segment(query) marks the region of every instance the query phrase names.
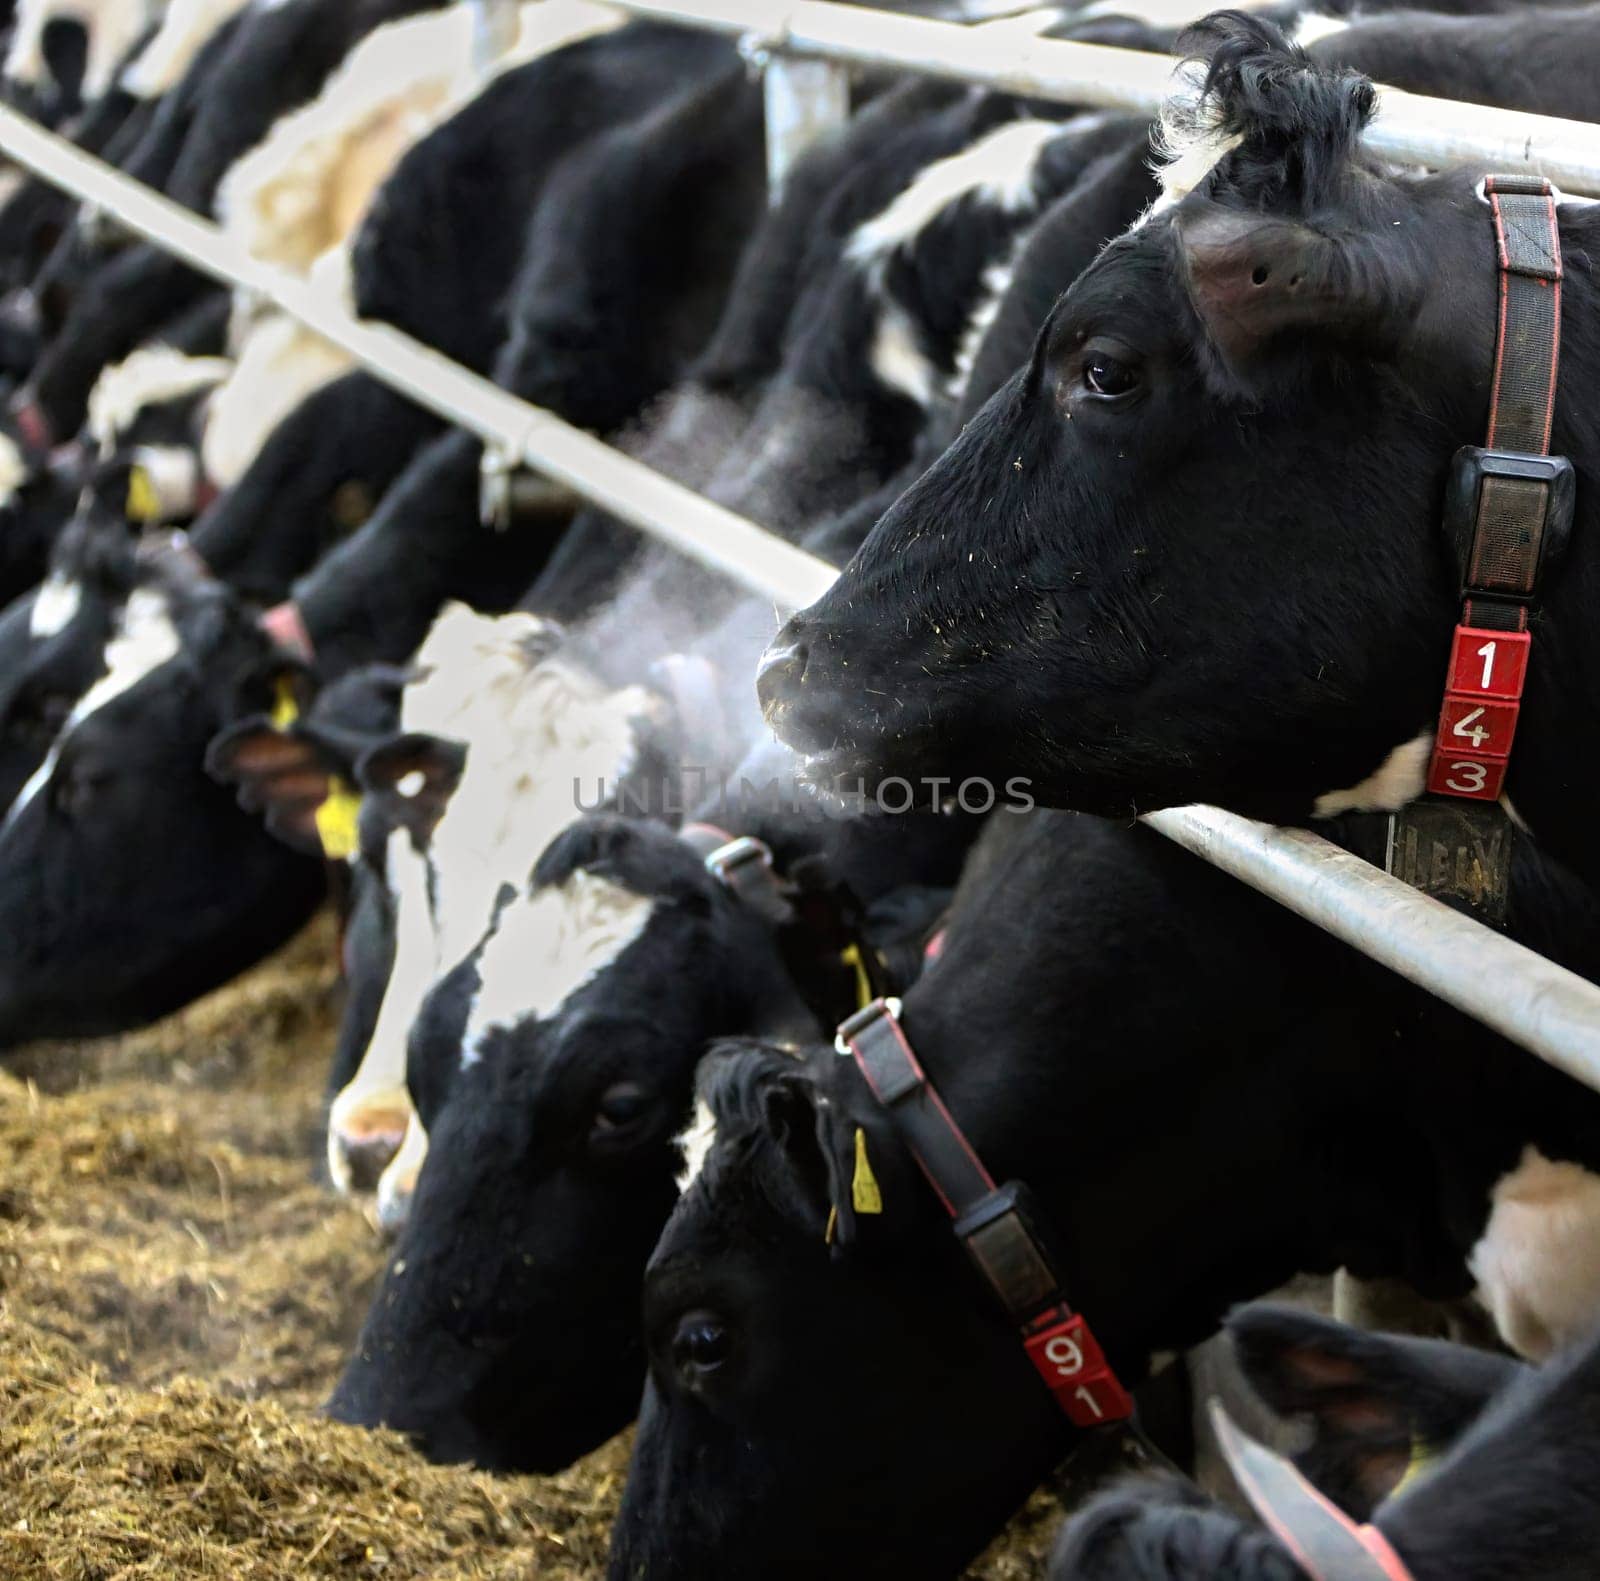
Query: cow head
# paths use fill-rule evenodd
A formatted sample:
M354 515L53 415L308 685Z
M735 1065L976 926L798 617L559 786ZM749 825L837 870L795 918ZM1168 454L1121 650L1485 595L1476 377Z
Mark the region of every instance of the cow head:
M698 1083L715 1125L715 1141L662 1235L645 1277L644 1319L650 1366L628 1487L616 1530L609 1574L617 1581L644 1573L659 1581L710 1581L760 1573L776 1577L955 1576L999 1528L1064 1448L1065 1423L1002 1314L980 1288L916 1168L846 1062L822 1052L804 1062L775 1050L731 1044L706 1060ZM878 1187L882 1213L870 1217L854 1207L863 1156Z
M40 767L12 804L0 832L0 1043L117 1031L154 1019L220 984L287 939L323 893L321 863L291 856L202 767L207 742L229 718L268 707L281 666L249 614L221 587L196 581L191 566L158 558L145 565L108 645L106 673L77 701Z
M1402 802L1420 790L1427 745L1413 745L1435 716L1459 583L1439 522L1447 465L1459 444L1482 442L1493 337L1495 280L1492 229L1467 175L1403 180L1376 169L1357 145L1374 93L1364 78L1315 69L1266 24L1223 14L1207 30L1213 50L1185 133L1174 130L1167 200L1103 251L1057 302L1026 365L996 392L940 460L885 515L830 591L783 628L758 682L769 724L809 758L814 776L876 782L888 775L1027 776L1039 801L1118 815L1202 799L1277 819Z
M544 852L524 893L508 892L479 948L434 988L412 1030L408 1079L429 1146L398 1249L329 1409L340 1419L406 1430L431 1458L527 1470L553 1470L603 1441L633 1415L644 1365L637 1334L637 1292L645 1261L674 1200L694 1065L709 1039L732 1029L801 1018L770 931L708 873L696 852L663 827L593 815L571 826Z

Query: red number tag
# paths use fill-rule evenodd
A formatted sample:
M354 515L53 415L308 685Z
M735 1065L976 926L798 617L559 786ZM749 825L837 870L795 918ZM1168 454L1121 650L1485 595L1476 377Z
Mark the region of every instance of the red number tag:
M1521 698L1532 637L1528 632L1508 632L1460 626L1455 629L1446 691L1480 697Z
M1446 696L1441 713L1438 736L1441 752L1464 752L1476 758L1509 756L1521 705L1516 702L1499 702L1451 693Z
M1025 1347L1032 1363L1064 1412L1076 1426L1089 1427L1105 1422L1124 1420L1132 1415L1133 1403L1111 1371L1085 1320L1060 1308L1056 1314L1046 1314L1025 1337Z
M1436 747L1425 788L1431 793L1487 802L1499 800L1508 764L1506 760L1460 755L1445 746Z

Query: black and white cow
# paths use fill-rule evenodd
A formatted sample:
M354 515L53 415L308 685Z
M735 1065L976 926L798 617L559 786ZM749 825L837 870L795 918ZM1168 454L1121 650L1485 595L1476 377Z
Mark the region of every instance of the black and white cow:
M227 168L262 139L278 116L312 98L351 47L380 24L428 7L428 0L256 0L214 34L215 50L201 48L184 75L197 86L178 151L162 185L168 197L198 212L209 213ZM49 341L14 400L34 431L52 437L70 437L84 420L88 395L99 372L213 288L185 265L153 247L141 244L122 249L82 276L59 330ZM134 154L127 162L128 173L142 176L141 160Z
M126 1029L177 1008L257 961L301 926L325 892L322 862L291 855L201 767L207 743L230 719L270 709L284 662L245 610L176 553L149 558L118 616L104 674L78 699L40 768L10 806L0 827L0 1046L46 1036L81 1036Z
M1064 814L997 815L973 879L959 890L938 960L905 995L901 1022L931 1082L995 1179L1029 1184L1067 1293L1130 1388L1144 1376L1152 1352L1197 1344L1236 1300L1268 1293L1300 1270L1398 1274L1436 1297L1479 1287L1505 1338L1535 1356L1585 1331L1600 1307L1594 1239L1600 1191L1591 1095L1147 831ZM737 1045L704 1065L698 1085L716 1121L716 1143L663 1233L646 1278L644 1323L652 1370L610 1566L613 1577L805 1576L956 1575L1075 1439L1024 1351L1020 1334L979 1280L911 1156L849 1059ZM1528 864L1528 940L1569 950L1571 963L1600 971L1600 926L1586 888ZM882 1210L857 1203L852 1181L866 1155Z
M655 820L593 814L570 824L539 858L528 880L512 882L478 947L428 994L411 1033L410 1076L431 1143L405 1229L330 1409L342 1419L406 1430L431 1458L526 1470L557 1468L604 1441L633 1415L644 1361L637 1328L638 1286L649 1251L676 1197L695 1066L710 1039L742 1029L801 1039L856 1004L854 971L839 962L834 886L844 882L866 908L864 938L887 947L909 938L911 963L941 909L971 827L953 819L884 819L842 823L770 812L753 823L777 841L779 865L799 886L775 911L752 902L709 872L698 848Z
M1469 171L1416 179L1380 169L1358 147L1373 90L1353 72L1315 67L1264 25L1226 16L1211 25L1212 64L1191 136L1170 132L1169 202L1107 248L1059 300L1029 358L882 521L833 589L783 630L760 683L773 728L811 756L816 775L1028 774L1039 799L1117 815L1196 799L1279 820L1401 804L1420 791L1460 587L1440 521L1444 479L1456 447L1483 442L1496 317L1494 233ZM1508 790L1519 814L1557 853L1595 879L1600 863L1576 792L1594 769L1588 705L1596 659L1584 612L1596 598L1595 493L1580 486L1571 556L1549 577ZM1600 9L1448 25L1470 57L1481 26L1492 59L1540 62L1515 91L1569 115L1600 112L1585 60ZM1573 202L1559 210L1568 265L1553 451L1572 457L1581 479L1600 462L1583 392L1597 373L1589 266L1600 210Z
M1592 1575L1600 1525L1590 1487L1600 1389L1600 1340L1588 1340L1540 1369L1463 1347L1363 1333L1291 1310L1246 1308L1228 1326L1246 1374L1278 1413L1310 1420L1314 1440L1300 1459L1319 1489L1333 1494L1353 1518L1373 1525L1413 1581L1481 1581L1518 1574L1573 1581ZM1069 1523L1050 1568L1050 1581L1196 1581L1222 1573L1246 1581L1302 1581L1325 1571L1301 1563L1285 1544L1175 1478L1128 1485L1099 1499Z

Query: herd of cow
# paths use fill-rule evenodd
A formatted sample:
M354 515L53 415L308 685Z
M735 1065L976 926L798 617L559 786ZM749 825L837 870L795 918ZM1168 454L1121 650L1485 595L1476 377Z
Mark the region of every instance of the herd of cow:
M1194 800L1343 835L1422 791L1461 582L1438 521L1451 456L1482 439L1496 348L1495 240L1477 173L1393 169L1363 150L1369 83L1600 121L1600 10L1472 0L1328 16L1283 0L1176 30L1106 3L970 19L992 39L1046 34L1193 55L1161 122L862 72L849 123L808 150L768 200L761 89L732 43L573 0L526 0L495 69L482 70L471 7L434 0L16 0L3 76L9 101L347 301L844 567L828 594L789 621L535 476L512 477L493 525L479 520L483 452L291 322L225 292L38 181L6 176L0 245L0 1046L139 1025L222 983L291 936L330 893L343 919L344 1012L330 1077L327 1172L396 1242L331 1412L408 1432L432 1459L553 1470L640 1419L611 1565L614 1581L956 1575L1058 1461L1221 1324L1262 1400L1312 1428L1299 1464L1324 1497L1223 1425L1236 1465L1270 1483L1255 1525L1175 1473L1116 1485L1067 1523L1051 1579L1595 1577L1600 1546L1600 1098L1135 824L1131 814ZM1548 568L1506 802L1521 828L1509 931L1600 980L1600 851L1583 813L1599 780L1600 209L1561 200L1561 365L1550 448L1578 472L1571 547ZM1502 1350L1383 1336L1259 1301L1296 1273L1345 1269L1444 1301L1476 1294ZM1023 1330L1003 1299L1041 1277ZM949 1186L977 1179L977 1218Z

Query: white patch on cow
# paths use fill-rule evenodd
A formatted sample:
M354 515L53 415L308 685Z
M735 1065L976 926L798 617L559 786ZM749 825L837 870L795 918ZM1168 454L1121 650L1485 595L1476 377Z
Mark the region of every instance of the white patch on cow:
M274 312L250 324L230 376L217 390L209 403L201 450L205 474L223 489L238 482L274 429L307 397L354 366L351 356L284 314ZM319 259L311 281L336 306L350 310L349 259L341 247Z
M252 254L301 270L352 233L378 188L407 149L481 90L484 82L476 60L473 6L454 5L378 27L355 47L312 102L279 119L264 140L230 169L219 190L218 205L225 227ZM531 0L519 8L517 36L493 69L499 71L620 25L626 18L588 0Z
M661 706L651 693L637 686L611 690L572 661L549 651L549 627L531 614L483 617L459 604L444 610L415 658L422 677L404 690L401 707L401 728L456 739L468 747L463 774L428 845L434 876L434 913L444 969L463 958L481 938L502 885L521 885L549 840L576 816L578 795L592 803L600 782L611 788L633 767L641 728Z
M1207 69L1204 61L1184 61L1174 68L1154 138L1161 194L1138 223L1176 204L1202 183L1218 163L1241 141L1239 134L1224 132L1219 120L1220 111L1215 99L1201 98Z
M390 1239L397 1237L407 1221L419 1174L428 1152L428 1135L419 1117L413 1109L409 1116L400 1149L382 1172L377 1185L374 1213L380 1231Z
M231 362L221 357L190 357L168 346L154 345L138 349L121 362L102 371L91 392L88 403L87 430L104 454L109 453L145 409L187 397L220 384L233 371Z
M154 496L155 520L160 523L178 522L194 514L202 480L199 457L193 449L183 446L137 446L132 450L131 459L144 475Z
M885 386L905 395L924 408L932 404L939 388L939 368L921 349L915 324L905 310L893 301L884 301L880 309L878 325L869 355L870 367Z
M29 618L29 635L36 641L57 635L73 620L82 605L82 585L76 580L53 571L36 591Z
M220 26L247 5L250 0L170 0L157 33L121 75L120 86L130 94L143 99L156 99L177 85Z
M1491 1210L1483 1235L1470 1253L1469 1268L1477 1282L1479 1298L1491 1313L1502 1339L1519 1354L1539 1362L1591 1335L1600 1317L1600 1177L1571 1162L1552 1162L1530 1145L1515 1170L1499 1179L1491 1194Z
M1314 12L1305 12L1298 19L1293 30L1293 43L1302 48L1306 48L1322 40L1347 30L1350 24L1347 19L1325 15Z
M109 88L116 66L161 12L161 0L18 0L4 65L0 72L5 78L32 87L42 87L49 72L43 45L46 27L55 20L82 22L88 32L88 47L82 90L86 103L99 97Z
M503 912L494 931L484 943L478 964L480 985L467 1020L462 1063L469 1066L481 1057L483 1043L491 1033L552 1016L573 993L611 964L642 934L658 902L581 868L559 885L546 886L514 901Z
M180 653L181 643L166 593L154 587L136 587L121 610L116 631L105 647L106 672L93 683L73 708L64 729L65 734Z
M547 843L575 817L575 787L592 797L597 779L613 785L633 764L640 725L659 705L649 692L634 686L613 691L569 661L551 654L552 628L533 615L481 616L464 605L450 604L439 617L412 662L419 677L402 692L400 729L461 741L467 748L462 776L422 855L403 837L391 837L386 877L396 916L397 954L372 1039L350 1086L370 1095L373 1104L393 1106L397 1090L404 1101L405 1038L429 988L479 947L492 923L491 943L509 927L536 953L544 948L530 932L528 903L514 904L495 920L496 901L507 883L520 887ZM509 1015L521 1005L536 1013L569 973L578 945L538 970L521 971L504 951L484 949L499 975L479 996L483 1016ZM336 1181L349 1181L349 1169L335 1159L337 1140L330 1125L330 1162ZM550 916L548 900L532 916Z
M984 341L993 327L1014 276L1017 261L1026 242L1026 236L1018 239L1007 259L989 265L984 271L980 290L957 349L955 370L947 383L947 394L952 401L958 401L965 392Z
M1353 811L1394 811L1418 797L1424 790L1434 737L1432 732L1423 732L1413 739L1393 749L1375 771L1357 784L1347 789L1328 792L1317 797L1313 807L1314 817L1325 818Z
M915 241L940 214L969 195L1009 213L1025 213L1037 203L1034 181L1036 166L1045 147L1066 130L1091 118L1082 118L1077 122L1057 122L1027 119L1006 123L960 152L930 164L877 215L857 227L846 247L846 257L860 265L874 262Z
M156 588L138 587L130 594L118 617L116 630L105 647L105 671L76 703L41 765L23 786L6 815L5 826L14 821L52 777L59 758L61 742L86 719L179 653L181 644L165 593Z
M686 1192L700 1173L716 1139L716 1122L711 1110L702 1100L697 1099L689 1124L677 1137L674 1144L680 1152L682 1161L675 1179L680 1195Z
M393 963L367 1048L363 1052L357 1072L335 1098L330 1111L327 1142L330 1173L337 1189L347 1195L353 1187L348 1150L352 1137L362 1134L362 1114L380 1110L387 1114L410 1115L411 1105L406 1086L407 1041L410 1028L437 974L438 958L428 907L429 875L427 860L415 848L407 830L392 830L385 847L385 883L393 902L395 934Z
M31 469L19 445L7 435L0 433L0 508L12 502L30 475Z

